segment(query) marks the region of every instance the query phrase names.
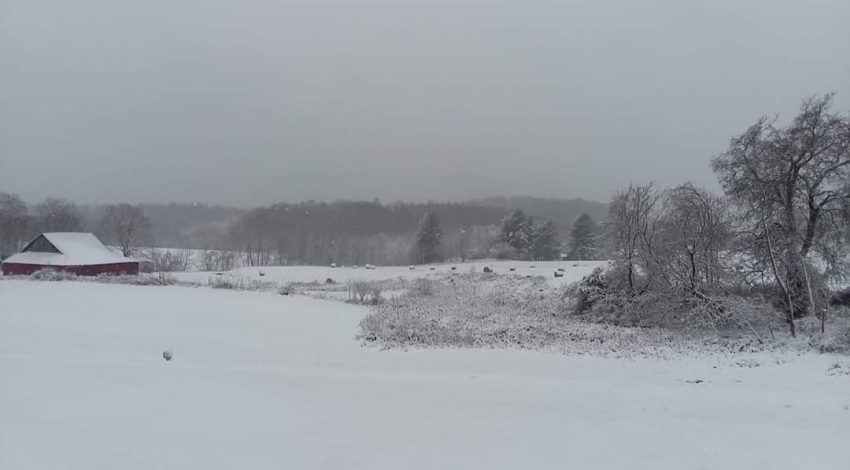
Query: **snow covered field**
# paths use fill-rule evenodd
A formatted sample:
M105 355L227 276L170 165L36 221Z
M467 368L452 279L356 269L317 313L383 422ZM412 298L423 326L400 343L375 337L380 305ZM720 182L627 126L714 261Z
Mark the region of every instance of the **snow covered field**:
M366 309L338 303L263 293L182 288L4 280L0 290L0 469L341 469L566 469L847 469L846 447L850 437L850 360L841 357L805 355L720 357L671 361L606 359L504 350L436 350L384 351L362 347L352 338ZM173 347L174 361L163 361L162 351Z
M591 273L595 267L608 264L604 261L561 261L539 262L482 260L462 263L415 266L414 271L405 266L390 266L371 269L346 267L302 266L270 267L245 267L226 272L224 276L270 281L282 284L293 282L316 282L323 283L329 278L339 283L343 283L353 280L381 281L401 278L406 279L415 279L435 274L451 273L451 267L455 266L458 273L467 273L471 269L480 272L487 266L502 274L514 274L520 276L545 276L552 286L556 286L574 282ZM205 283L215 274L207 272L172 273L178 280ZM560 268L564 269L564 277L555 278L554 273Z

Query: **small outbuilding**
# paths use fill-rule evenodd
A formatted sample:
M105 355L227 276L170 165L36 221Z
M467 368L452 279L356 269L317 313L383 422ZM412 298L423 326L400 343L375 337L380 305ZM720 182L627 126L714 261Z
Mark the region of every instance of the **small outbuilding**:
M43 269L49 269L66 272L80 276L94 276L102 274L119 275L137 275L139 271L139 262L115 253L105 246L91 233L63 232L59 233L43 233L23 248L21 252L6 259L2 264L3 275L30 275Z

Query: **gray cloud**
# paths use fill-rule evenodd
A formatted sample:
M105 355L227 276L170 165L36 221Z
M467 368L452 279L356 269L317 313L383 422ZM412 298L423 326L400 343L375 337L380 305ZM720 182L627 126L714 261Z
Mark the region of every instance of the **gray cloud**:
M707 161L760 115L777 112L790 117L803 96L837 90L841 110L850 108L850 3L843 1L720 1L700 4L676 0L539 2L454 0L348 1L79 0L75 2L0 0L0 189L34 200L53 195L85 201L192 201L245 205L312 199L444 200L515 194L604 199L619 185L653 179L665 185L689 180L714 186Z

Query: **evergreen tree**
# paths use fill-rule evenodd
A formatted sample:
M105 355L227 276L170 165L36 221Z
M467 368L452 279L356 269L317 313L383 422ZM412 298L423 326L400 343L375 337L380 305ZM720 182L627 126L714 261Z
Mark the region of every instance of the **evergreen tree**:
M501 241L505 243L515 250L520 256L529 250L532 239L531 220L522 211L518 209L504 219L501 226Z
M532 240L530 249L531 255L534 260L540 261L555 260L559 258L560 254L560 242L554 222L550 221L546 221L545 223L533 226L532 235Z
M568 255L569 259L574 260L595 260L598 253L597 230L596 224L588 214L584 213L575 220L571 229L570 249Z
M436 215L435 211L428 211L420 220L418 232L416 240L416 262L429 263L439 261L440 257L440 250L443 233Z

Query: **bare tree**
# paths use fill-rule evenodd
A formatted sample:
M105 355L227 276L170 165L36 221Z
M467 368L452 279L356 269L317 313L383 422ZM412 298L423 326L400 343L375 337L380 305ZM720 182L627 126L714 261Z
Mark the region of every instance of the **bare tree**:
M26 205L18 195L0 192L0 259L4 259L20 250L32 235L32 221Z
M190 270L192 262L191 255L191 250L187 249L166 249L150 248L147 252L146 258L150 261L152 271L157 272L185 272Z
M731 223L726 202L704 189L697 188L689 183L669 190L665 194L664 212L659 220L658 246L652 250L654 257L653 262L665 273L664 277L672 288L677 288L690 296L699 296L719 288L725 279L728 263L724 264L722 259L731 239Z
M37 205L38 221L37 221L39 229L44 232L72 232L79 231L82 225L81 220L81 215L74 202L65 199L57 198L48 198Z
M647 289L652 282L652 271L646 271L647 281L639 290L636 286L636 271L639 261L650 259L653 255L655 237L657 230L657 220L660 215L659 204L664 194L651 183L643 186L631 185L627 188L616 193L612 198L607 219L604 224L605 236L614 255L615 262L625 273L627 290L632 294Z
M143 248L152 244L150 220L146 217L140 208L124 203L125 204L110 205L106 207L104 216L100 224L100 231L109 243L114 243L119 247L123 255L129 257L140 254Z
M365 303L365 300L368 296L372 288L372 284L364 279L356 279L349 281L348 286L349 294L354 296L355 299L361 303Z
M199 251L199 268L204 271L223 271L232 269L236 258L236 254L228 249L226 234L221 230L215 228L207 227L195 231L192 235L192 243Z
M786 272L785 287L788 291L788 310L803 316L808 310L805 263L809 257L826 264L825 274L835 277L841 275L844 271L848 243L846 234L850 204L850 118L830 112L833 94L805 99L797 116L785 127L777 125L778 118L763 117L741 135L732 139L728 150L714 159L711 164L727 195L731 197L739 209L741 231L748 239L749 255L753 256L763 265L776 265L774 283L783 284L780 273Z
M244 257L244 265L249 266L266 266L272 264L273 252L275 244L272 238L274 224L270 210L261 208L254 210L240 218L230 227L228 236L235 244ZM277 240L277 247L278 259L276 264L285 264L280 262L281 253L286 245L284 240Z
M667 324L674 320L680 324L696 324L705 322L712 325L736 323L745 309L732 308L726 287L733 278L727 257L732 234L729 213L724 199L689 183L672 189L658 190L651 184L640 186L632 185L616 194L611 202L609 214L603 226L610 246L612 268L585 278L577 289L577 311L584 312L594 309L604 317L613 315L616 322L624 321L639 324Z

